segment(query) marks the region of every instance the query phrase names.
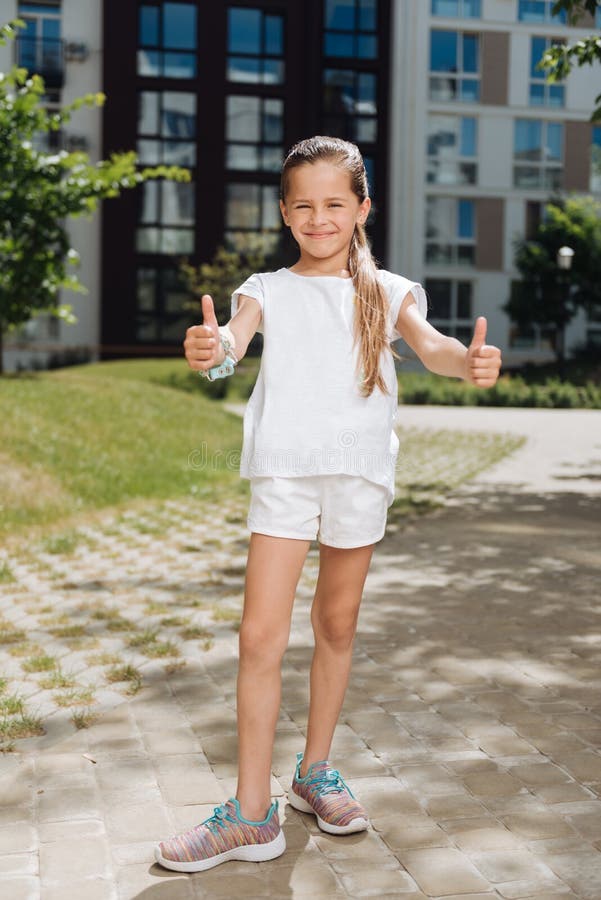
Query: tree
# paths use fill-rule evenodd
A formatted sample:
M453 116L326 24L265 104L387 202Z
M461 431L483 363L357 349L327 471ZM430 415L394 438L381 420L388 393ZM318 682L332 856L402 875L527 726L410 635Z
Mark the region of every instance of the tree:
M184 280L195 299L185 303L183 308L199 313L200 307L200 300L203 294L210 294L213 299L217 318L220 323L228 322L230 315L231 295L251 273L270 270L282 265L292 264L298 256L290 251L288 231L282 231L273 243L273 234L268 232L250 233L238 236L236 250L230 250L222 245L217 248L212 259L195 267L185 260L181 265L180 269Z
M14 67L6 74L0 73L0 375L2 371L2 343L4 334L44 311L70 322L76 321L70 305L59 303L59 290L65 288L79 292L87 292L73 271L79 260L66 228L68 219L93 213L101 200L120 196L122 190L135 187L148 179L161 178L189 182L191 174L186 169L162 166L137 170L136 152L116 153L96 164L91 164L87 153L62 151L49 153L35 148L39 136L59 129L70 120L71 114L82 107L102 106L106 98L102 93L88 94L57 112L50 112L42 106L45 87L42 77L28 74L26 69ZM0 28L0 44L15 37L17 28L25 26L21 20L14 20Z
M554 347L561 375L565 357L565 328L581 308L589 314L601 314L601 282L598 275L601 270L601 203L590 196L574 196L566 198L553 198L545 205L545 214L532 240L521 239L515 242L515 265L523 277L513 285L510 298L502 308L520 326L552 326L556 331L557 339ZM561 271L557 264L557 250L566 244L575 251L571 271Z
M551 47L543 54L539 67L548 72L547 81L556 82L565 79L574 66L592 65L596 62L601 63L601 34L597 33L573 43L558 44ZM587 13L594 17L601 6L600 0L557 0L553 7L552 11L555 16L563 11L567 13L569 24L578 24ZM591 116L593 122L601 121L601 93L595 99L595 108Z

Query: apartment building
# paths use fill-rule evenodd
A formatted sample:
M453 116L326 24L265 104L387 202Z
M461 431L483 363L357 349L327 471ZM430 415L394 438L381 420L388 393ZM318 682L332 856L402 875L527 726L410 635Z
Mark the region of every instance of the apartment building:
M108 203L93 221L78 220L72 236L82 258L81 278L91 291L87 297L70 297L80 321L76 327L40 319L25 328L26 345L6 353L6 367L43 359L47 346L87 348L90 359L179 353L190 315L180 309L185 292L178 273L178 260L207 261L220 243L241 247L249 234L261 234L269 245L277 240L281 226L277 202L280 162L288 146L311 133L332 133L358 142L366 161L375 208L369 223L374 252L383 266L425 283L430 299L429 319L441 330L469 343L476 315L487 315L489 340L502 348L505 365L552 357L553 334L519 331L501 310L516 274L513 264L513 240L533 230L552 191L601 191L600 177L591 171L592 147L601 147L601 130L588 122L600 81L598 69L575 70L564 85L549 86L535 66L547 44L584 35L601 22L582 21L577 29L552 16L552 0L132 0L125 4L110 0L0 0L4 21L19 13L29 24L17 48L0 48L0 69L14 53L47 76L48 102L66 102L90 89L107 93L105 110L79 112L65 141L84 141L94 158L135 147L143 164L172 163L191 168L192 183L153 182ZM569 327L567 348L587 337L601 340L601 323L587 322L583 314Z

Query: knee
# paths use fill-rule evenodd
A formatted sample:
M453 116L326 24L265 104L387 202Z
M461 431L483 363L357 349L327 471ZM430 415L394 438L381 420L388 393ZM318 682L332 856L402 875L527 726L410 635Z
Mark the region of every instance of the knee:
M251 622L246 622L242 620L239 633L239 649L240 661L243 663L247 662L256 667L269 667L280 664L288 643L288 635L269 625Z
M311 619L316 643L324 642L337 651L347 651L352 645L356 631L357 617L355 612L321 612L313 612Z

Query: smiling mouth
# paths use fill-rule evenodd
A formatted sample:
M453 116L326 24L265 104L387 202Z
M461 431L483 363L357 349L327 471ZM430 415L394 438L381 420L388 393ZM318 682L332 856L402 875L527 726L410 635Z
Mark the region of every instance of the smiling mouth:
M311 238L323 238L327 237L332 236L334 235L333 231L332 233L308 233L305 235Z

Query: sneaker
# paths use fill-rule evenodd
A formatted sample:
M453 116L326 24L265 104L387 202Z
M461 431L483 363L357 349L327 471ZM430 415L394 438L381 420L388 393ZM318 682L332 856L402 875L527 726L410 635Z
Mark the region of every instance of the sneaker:
M236 798L230 798L227 802L215 808L212 816L191 829L155 846L155 859L162 867L181 872L196 872L206 870L229 860L264 861L279 857L286 849L285 837L279 822L277 799L272 802L267 817L262 821L249 821L241 815L239 803Z
M331 834L344 834L365 830L368 826L367 814L337 770L329 767L327 759L312 764L304 778L300 778L300 769L303 753L297 753L297 764L292 784L287 796L290 803L297 810L316 815L320 829Z

